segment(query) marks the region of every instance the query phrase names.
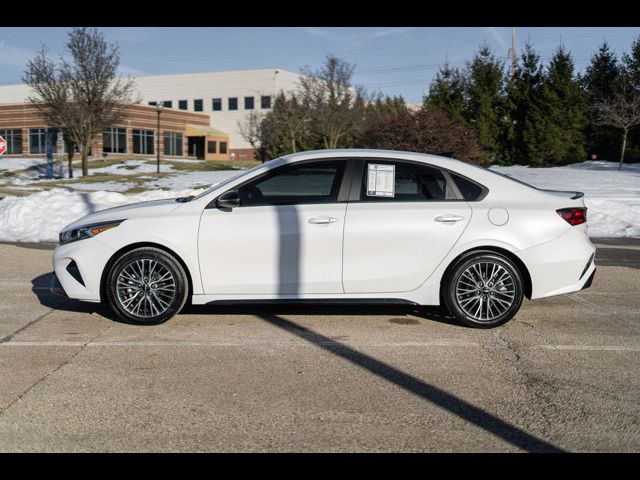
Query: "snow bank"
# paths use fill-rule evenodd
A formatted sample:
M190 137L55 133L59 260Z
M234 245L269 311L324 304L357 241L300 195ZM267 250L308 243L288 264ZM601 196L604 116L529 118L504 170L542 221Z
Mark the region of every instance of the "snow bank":
M37 193L23 197L7 197L0 201L0 241L31 242L57 242L59 231L65 226L79 218L93 212L121 205L157 199L178 197L199 194L202 190L167 191L159 190L145 192L134 195L125 195L120 193L103 191L91 192L79 192L62 189L53 189L48 191Z
M585 204L588 209L588 232L591 237L640 237L640 164L623 165L623 170L618 172L618 162L596 161L588 161L561 167L531 168L526 166L490 167L494 170L530 184L539 188L561 190L573 190L585 192Z

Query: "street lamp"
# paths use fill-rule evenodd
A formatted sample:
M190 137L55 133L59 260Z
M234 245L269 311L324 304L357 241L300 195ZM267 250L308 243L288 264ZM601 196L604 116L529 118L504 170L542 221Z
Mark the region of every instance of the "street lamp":
M160 173L160 116L163 109L163 103L159 100L156 105L157 115L157 173Z

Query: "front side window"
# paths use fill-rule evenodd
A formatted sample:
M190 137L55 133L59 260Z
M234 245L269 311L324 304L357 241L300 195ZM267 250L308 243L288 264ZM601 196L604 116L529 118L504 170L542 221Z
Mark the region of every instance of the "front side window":
M46 132L45 128L33 128L29 130L29 154L42 154L46 153Z
M183 134L176 132L170 132L166 131L163 133L164 143L164 154L172 156L183 156Z
M407 202L457 200L454 192L441 171L436 168L419 164L381 160L368 160L365 165L361 186L360 201L388 201ZM376 179L376 167L380 167L382 174ZM387 168L393 165L393 169Z
M228 98L228 109L231 110L237 110L238 108L238 98L236 97L232 97Z
M108 153L127 153L127 141L126 128L110 128L105 130L103 134L103 152Z
M133 144L133 154L154 154L154 131L150 130L145 130L136 129L132 130Z
M342 160L335 161L309 162L291 166L284 166L279 168L260 179L242 186L238 190L241 206L287 205L329 203L336 203L346 161Z
M222 99L220 98L213 98L212 101L212 110L215 111L221 111L222 109Z
M195 99L194 102L194 111L198 111L199 112L203 111L203 100L201 99Z
M22 154L22 129L6 129L4 130L0 130L0 137L3 137L7 144L6 154L11 155Z

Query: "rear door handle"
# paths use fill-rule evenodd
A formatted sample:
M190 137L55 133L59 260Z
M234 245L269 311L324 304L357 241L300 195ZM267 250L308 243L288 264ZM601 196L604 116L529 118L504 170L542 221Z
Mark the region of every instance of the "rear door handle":
M433 219L437 222L442 223L449 224L464 220L464 217L459 215L453 214L444 214L438 216Z
M336 218L332 217L313 217L308 220L308 223L313 224L329 224L334 223L336 222Z

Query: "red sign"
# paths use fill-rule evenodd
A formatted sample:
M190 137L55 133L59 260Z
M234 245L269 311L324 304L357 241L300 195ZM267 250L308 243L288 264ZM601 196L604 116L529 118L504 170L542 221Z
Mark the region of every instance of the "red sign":
M7 148L7 143L4 139L4 138L0 136L0 156L1 156L6 152Z

